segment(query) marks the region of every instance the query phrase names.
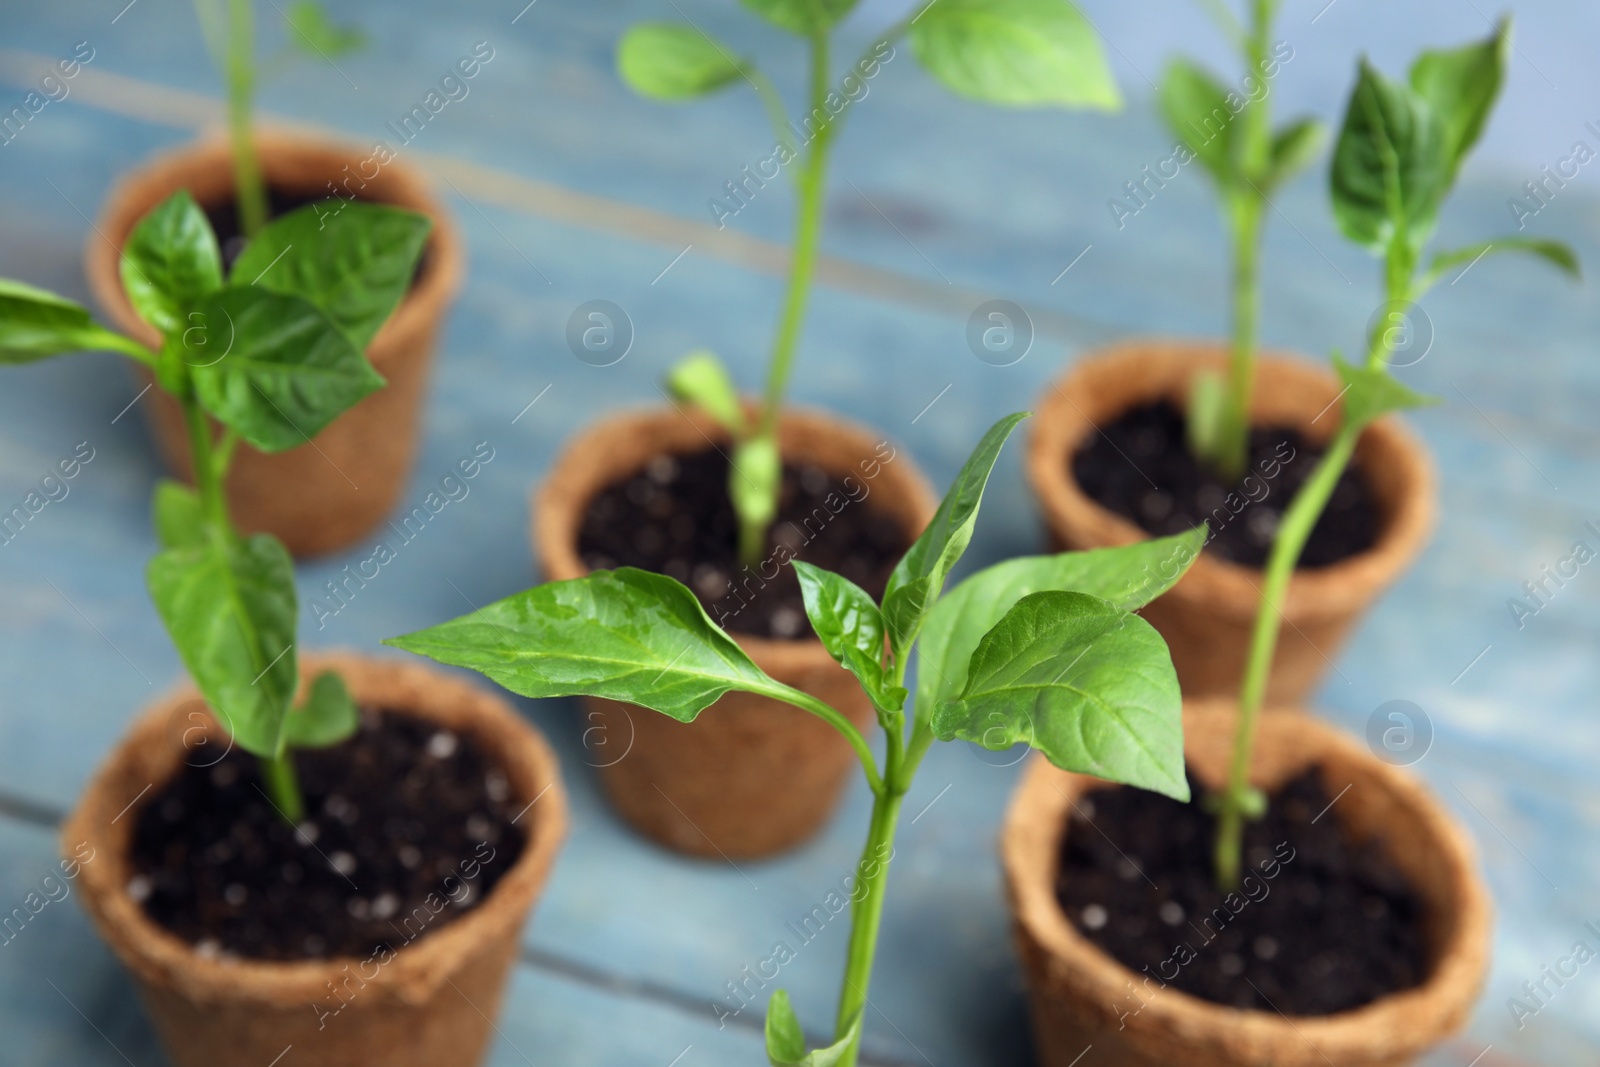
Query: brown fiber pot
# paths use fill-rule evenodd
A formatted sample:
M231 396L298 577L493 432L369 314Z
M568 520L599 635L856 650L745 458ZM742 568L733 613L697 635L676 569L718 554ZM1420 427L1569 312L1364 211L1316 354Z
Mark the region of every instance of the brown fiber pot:
M416 664L343 655L307 656L303 665L306 676L328 667L341 673L356 699L416 715L472 737L501 765L526 808L527 849L475 910L403 947L384 965L348 959L291 963L203 958L190 945L152 922L125 890L130 878L129 851L135 820L126 809L179 770L189 720L185 708L200 705L193 689L176 692L146 711L95 777L61 833L65 855L87 840L95 853L82 868L83 899L100 933L134 976L171 1060L180 1067L274 1063L292 1045L284 1067L349 1067L354 1064L424 1067L479 1063L486 1048L525 918L542 888L567 827L566 801L555 758L543 739L498 699L466 683ZM336 1016L323 1017L315 1006L329 1004L331 981L348 1003Z
M1491 908L1468 837L1414 776L1381 761L1343 734L1296 710L1285 709L1261 719L1252 782L1268 791L1312 765L1320 765L1341 828L1355 839L1382 838L1390 856L1423 898L1432 967L1424 984L1334 1016L1290 1018L1271 1011L1239 1011L1150 983L1084 939L1061 910L1055 895L1061 845L1073 806L1086 792L1114 786L1094 778L1064 772L1034 756L1009 807L1000 846L1016 940L1028 979L1037 1052L1043 1067L1306 1067L1390 1067L1406 1063L1464 1026L1482 986L1490 952ZM1230 701L1208 700L1185 703L1186 754L1193 774L1210 787L1225 780L1236 712Z
M1300 704L1317 684L1358 619L1419 555L1435 522L1437 488L1432 465L1421 443L1393 417L1378 420L1361 435L1354 460L1373 488L1381 511L1381 529L1372 549L1331 566L1297 571L1290 583L1267 693L1268 704ZM1133 407L1165 399L1184 410L1195 374L1205 369L1225 373L1228 354L1220 344L1141 340L1116 346L1078 362L1042 396L1030 428L1026 468L1055 546L1077 550L1129 544L1149 537L1142 529L1088 497L1072 475L1071 460L1097 430ZM1238 691L1260 598L1261 572L1202 553L1177 585L1141 611L1168 643L1185 696L1230 695ZM1251 413L1252 423L1295 426L1312 441L1326 441L1338 427L1340 385L1330 371L1303 359L1264 352L1258 363Z
M831 816L856 757L829 725L798 709L764 698L733 691L686 724L637 706L588 698L586 747L612 805L638 831L667 847L698 856L734 858L768 856L804 842ZM578 532L591 501L605 487L642 470L655 456L703 451L711 440L726 449L727 433L697 414L660 408L610 417L570 442L533 498L533 541L547 580L567 580L589 573L578 553ZM931 519L938 501L908 455L898 450L870 479L863 473L882 437L819 413L790 410L779 419L780 449L787 458L812 462L838 478L853 472L869 489L859 505L879 508L905 526L908 544ZM740 645L769 676L827 702L862 727L873 720L873 710L857 684L815 638L790 641L734 635Z
M367 357L388 383L327 426L312 443L267 456L241 443L228 476L229 511L245 532L273 532L294 554L309 555L346 547L376 526L394 507L409 475L417 446L420 412L439 327L461 283L465 260L455 225L422 176L403 161L391 161L363 186L361 164L370 154L356 146L263 131L255 138L267 185L275 192L330 195L328 183L338 186L339 194L402 207L427 216L434 223L421 276L367 348ZM122 245L140 218L179 189L186 187L203 207L232 198L235 177L226 141L210 138L160 156L114 185L85 249L85 267L90 291L112 325L152 347L160 344L159 334L135 314L120 285L119 266ZM189 458L180 408L157 388L140 401L168 467L188 478Z

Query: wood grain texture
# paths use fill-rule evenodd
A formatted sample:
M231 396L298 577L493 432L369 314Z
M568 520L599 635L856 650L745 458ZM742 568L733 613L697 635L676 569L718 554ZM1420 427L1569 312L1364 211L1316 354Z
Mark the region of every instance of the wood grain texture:
M523 588L536 577L526 544L527 494L567 438L617 405L658 403L661 372L684 350L706 344L754 386L781 295L775 266L758 250L787 240L789 191L769 184L719 237L704 202L771 145L758 105L745 93L679 109L632 99L612 74L610 47L626 21L675 15L647 0L592 7L543 0L526 12L406 2L339 6L370 33L369 51L328 65L301 60L263 93L271 113L373 140L481 39L496 56L409 148L440 181L469 249L468 281L443 339L406 513L483 440L495 458L409 542L391 532L397 558L342 606L323 591L372 546L311 563L299 574L306 644L365 648ZM1428 1062L1459 1067L1492 1043L1484 1064L1589 1062L1600 1039L1600 980L1586 971L1519 1031L1505 1003L1596 921L1600 658L1600 573L1587 566L1519 630L1505 603L1600 523L1600 367L1591 354L1600 320L1594 289L1573 287L1537 266L1488 259L1426 301L1436 346L1405 378L1448 402L1411 420L1439 461L1442 520L1429 551L1358 629L1316 702L1332 721L1359 733L1385 700L1411 699L1430 715L1436 739L1417 769L1477 838L1497 904L1494 969L1468 1038ZM829 196L828 267L806 330L793 398L883 429L942 487L992 420L1025 405L1075 356L1111 338L1142 333L1212 336L1224 329L1224 265L1209 190L1187 170L1118 230L1105 202L1169 148L1135 79L1124 116L999 114L949 99L901 49L850 117ZM7 370L0 391L0 514L83 441L96 456L0 553L0 883L9 909L54 862L44 818L66 807L136 711L175 679L179 667L143 591L142 566L154 547L146 508L159 463L145 435L131 377L104 355ZM689 1044L680 1066L759 1063L758 1005L717 1026L716 1002L837 885L856 859L869 805L858 783L830 828L798 853L741 869L673 857L629 835L601 802L575 702L517 702L556 744L572 794L572 833L529 936L493 1063L668 1064ZM907 801L865 1041L874 1063L1027 1064L1026 1016L995 863L995 835L1018 769L1005 756L940 745ZM77 0L7 18L6 47L54 60L85 39L97 50L72 97L44 108L0 154L0 273L84 297L79 258L89 223L116 173L191 136L216 90L187 7L143 0L125 13ZM70 901L51 905L28 936L0 949L0 1028L17 1063L119 1064L124 1061L43 979L53 980L140 1067L161 1062L126 981ZM1309 353L1354 347L1377 298L1375 266L1336 237L1315 176L1284 190L1268 232L1266 341ZM1021 478L1020 451L1003 461L988 491L968 567L1043 548L1044 538ZM1506 231L1506 200L1549 159L1533 155L1471 169L1441 225L1445 245ZM807 1027L822 1031L831 1017L846 932L833 920L779 973ZM964 338L968 314L987 295L1020 303L1039 327L1030 355L1004 369L974 359ZM595 297L621 304L637 334L627 359L603 369L576 360L564 340L568 315ZM796 83L782 39L721 0L678 0L687 15ZM1590 265L1600 265L1600 202L1578 181L1528 227L1572 240ZM1351 65L1362 33L1340 6L1295 42ZM38 72L25 55L0 53L0 105L19 103ZM1557 20L1570 3L1546 0L1530 13ZM96 96L88 77L130 77Z

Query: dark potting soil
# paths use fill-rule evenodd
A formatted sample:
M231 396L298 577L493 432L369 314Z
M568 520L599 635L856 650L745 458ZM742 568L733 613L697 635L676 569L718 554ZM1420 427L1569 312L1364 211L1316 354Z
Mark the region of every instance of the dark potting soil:
M1157 537L1181 533L1205 522L1212 532L1207 548L1229 561L1256 568L1265 564L1281 516L1314 469L1324 450L1290 427L1251 427L1248 440L1248 471L1236 485L1223 482L1193 457L1187 445L1185 416L1170 403L1163 401L1132 409L1102 428L1072 459L1072 475L1092 499ZM1380 526L1378 506L1368 482L1354 462L1346 468L1305 547L1299 567L1324 567L1371 549Z
M1287 782L1270 800L1266 816L1246 825L1243 880L1235 895L1218 892L1212 874L1213 817L1202 810L1202 789L1191 779L1192 802L1180 803L1154 793L1125 788L1098 790L1078 802L1063 845L1056 896L1070 921L1087 938L1140 976L1135 985L1146 998L1166 985L1216 1003L1303 1017L1345 1011L1423 982L1427 973L1420 899L1377 841L1355 844L1344 837L1319 774L1313 769ZM1136 1012L1141 1001L1130 991L1125 1009Z
M203 210L218 240L225 273L231 271L234 263L242 253L248 241L242 232L236 200L229 199L221 203L203 206ZM343 202L319 193L286 192L268 187L267 194L269 219L275 219L309 205L327 203L322 210L331 218ZM431 246L425 246L412 277L411 286L413 290L425 273L431 253Z
M468 738L400 713L363 709L359 733L340 745L294 753L306 804L306 819L292 829L268 799L255 757L235 748L211 767L188 766L139 809L133 844L133 877L128 889L153 920L210 954L273 960L344 957L370 958L381 945L397 952L406 944L457 919L478 905L516 862L525 847L524 831L512 822L527 800L514 796L506 775Z
M795 570L785 561L795 557L845 576L877 599L883 594L890 573L914 538L898 521L871 505L872 480L863 477L837 478L816 466L784 464L778 507L762 566L746 569L737 557L738 522L726 489L729 460L710 448L702 452L656 457L643 472L605 488L591 501L579 534L579 552L586 566L595 570L630 566L665 574L689 586L713 618L729 630L760 637L796 639L812 636Z

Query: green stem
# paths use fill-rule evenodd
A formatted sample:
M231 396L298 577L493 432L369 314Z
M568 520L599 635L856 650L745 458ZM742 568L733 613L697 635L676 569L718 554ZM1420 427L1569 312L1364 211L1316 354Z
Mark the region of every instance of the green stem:
M825 104L829 79L828 40L824 33L812 35L811 72L808 119L820 113L822 117L807 151L806 161L799 175L793 251L787 291L778 326L764 394L764 401L758 433L772 434L791 373L808 301L820 237L827 161L832 137L832 120Z
M1268 560L1239 700L1239 714L1227 786L1221 795L1214 860L1218 888L1231 889L1239 883L1243 826L1250 786L1248 781L1258 720L1281 627L1281 614L1286 592L1306 542L1354 451L1361 427L1344 424L1283 517Z
M904 792L891 788L875 795L868 837L856 870L859 885L866 887L852 908L852 922L847 961L836 1020L835 1041L842 1038L866 1005L885 900L889 865ZM838 1063L840 1067L855 1067L859 1056L860 1029ZM897 768L890 766L891 781L897 777Z
M1267 196L1261 186L1270 163L1271 144L1270 97L1264 90L1261 98L1245 106L1240 119L1238 156L1234 161L1238 176L1229 195L1233 227L1233 300L1232 343L1226 397L1218 430L1216 455L1211 457L1218 471L1230 482L1244 475L1248 459L1249 416L1260 321L1259 261ZM1249 34L1244 38L1244 52L1251 76L1260 81L1268 52L1273 7L1269 0L1256 0Z
M231 427L226 427L215 449L215 463L216 475L220 483L225 485L228 472L238 443L240 439L238 432Z
M220 450L213 442L210 423L190 388L186 387L176 396L184 415L196 488L206 520L207 536L217 541L230 541L237 536L230 522L223 482L227 464L238 436L230 430L224 432ZM304 806L294 766L292 749L277 756L259 756L262 774L273 802L287 822L295 825L303 818Z
M179 398L187 428L195 484L202 508L214 535L231 536L232 530L208 420L193 395Z
M805 317L821 233L827 161L834 131L833 120L825 105L829 75L829 44L825 32L811 36L811 65L808 115L801 120L802 129L811 116L820 116L797 181L797 204L793 247L787 289L776 332L765 388L761 413L753 437L772 437L776 435L777 420L792 371ZM745 565L758 566L766 544L766 515L740 515L740 558Z
M268 213L267 197L252 133L252 118L255 75L254 62L253 20L250 0L228 0L228 21L226 73L230 138L234 157L236 196L241 231L246 238L253 237L266 224Z
M1233 327L1226 402L1219 427L1217 465L1225 479L1233 481L1243 476L1248 460L1248 436L1260 313L1259 265L1264 212L1260 198L1252 193L1241 195L1234 210Z
M1227 890L1237 886L1241 869L1243 828L1250 790L1248 779L1258 719L1264 700L1281 625L1282 609L1289 585L1307 540L1324 511L1338 480L1351 460L1364 425L1356 425L1346 417L1313 473L1291 502L1277 530L1264 575L1264 582L1239 695L1239 713L1227 785L1218 797L1218 823L1214 851L1214 872L1219 889ZM1389 248L1385 266L1386 298L1392 303L1409 303L1413 293L1414 256L1401 238ZM1388 324L1380 319L1368 337L1367 367L1381 368L1388 345Z
M292 750L287 750L280 757L259 756L261 770L274 804L288 823L297 825L304 818L304 805L293 761Z
M870 747L860 732L849 719L828 704L804 691L773 682L773 688L761 691L766 695L817 716L835 728L851 746L861 763L869 784L875 794L883 791L883 779L879 773Z
M115 332L94 327L93 347L114 351L133 359L151 369L155 369L158 359L156 353L138 342Z

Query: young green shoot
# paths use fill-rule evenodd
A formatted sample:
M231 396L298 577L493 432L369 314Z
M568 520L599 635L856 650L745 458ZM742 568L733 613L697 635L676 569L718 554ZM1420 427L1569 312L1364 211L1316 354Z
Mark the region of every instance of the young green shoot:
M158 350L96 324L86 309L51 293L0 278L0 364L19 364L82 350L111 350L144 365L184 413L194 486L163 479L155 486L152 509L158 550L145 574L152 600L191 677L237 745L259 757L272 802L290 823L304 815L292 755L295 748L325 746L346 738L357 726L356 710L339 676L326 672L311 682L305 702L292 706L300 680L295 651L297 612L292 560L283 545L269 534L241 535L231 523L224 491L229 463L240 440L268 454L302 445L345 410L385 384L362 352L404 295L430 229L427 218L397 209L353 202L329 222L309 206L268 223L246 247L226 278L217 240L202 210L187 191L179 191L141 220L126 242L120 266L125 291L136 313L164 336Z
M1188 59L1171 60L1159 91L1160 109L1170 128L1211 176L1222 204L1232 246L1232 341L1226 381L1210 371L1197 375L1186 414L1190 452L1225 480L1237 480L1246 470L1249 421L1260 320L1260 259L1263 231L1271 195L1313 159L1324 137L1320 122L1302 117L1274 131L1271 127L1269 83L1284 60L1272 43L1272 23L1282 0L1248 0L1249 25L1240 25L1225 7L1220 11L1247 67L1239 87L1231 90Z
M1330 167L1332 206L1338 226L1347 237L1382 260L1384 284L1383 314L1375 316L1362 364L1350 364L1334 354L1335 367L1343 384L1341 421L1325 453L1284 514L1267 561L1260 603L1239 695L1239 715L1228 784L1215 799L1218 818L1214 871L1220 888L1231 889L1239 878L1244 820L1262 813L1266 800L1248 782L1256 729L1279 633L1285 596L1301 553L1365 427L1385 414L1434 402L1403 385L1391 374L1390 356L1407 341L1416 302L1441 278L1495 250L1534 253L1576 278L1578 259L1567 246L1551 240L1512 236L1436 253L1425 270L1420 267L1440 211L1463 161L1485 127L1503 80L1510 48L1511 25L1507 19L1487 39L1453 50L1423 52L1411 67L1409 83L1390 80L1363 59Z
M722 425L733 441L728 488L739 522L739 552L745 564L759 563L775 516L781 480L781 458L777 440L779 414L793 370L818 255L830 153L851 104L865 95L865 85L893 55L893 44L906 36L920 64L955 93L975 100L1003 106L1117 109L1121 101L1093 27L1068 0L921 0L838 76L831 65L835 29L858 0L743 0L746 8L805 42L809 58L802 117L790 120L777 87L751 60L691 24L646 22L632 27L618 44L617 65L621 78L642 96L669 101L688 100L743 82L759 97L777 139L771 159L780 170L797 160L793 245L786 290L773 339L762 398L753 415L746 412L728 375L709 351L696 351L667 381L680 400L699 405ZM762 172L759 185L777 176Z
M269 203L252 133L255 92L260 80L255 44L253 0L193 0L208 52L226 88L229 138L234 163L236 196L240 233L252 239L269 220ZM299 0L282 9L292 45L308 54L331 62L333 57L360 47L364 40L358 30L333 24L317 0Z
M768 1056L774 1065L855 1065L901 805L932 742L964 739L996 750L1025 742L1058 766L1187 799L1178 683L1166 646L1154 629L1133 612L1174 584L1201 549L1204 531L1098 551L1013 559L978 572L944 593L946 578L970 542L986 482L1006 439L1025 415L1017 413L992 426L963 467L928 527L894 569L881 602L840 575L794 560L809 620L825 648L857 680L874 707L883 738L882 757L844 714L815 697L770 678L711 620L690 590L671 578L628 567L539 586L447 623L385 643L478 672L529 698L584 695L631 702L688 723L729 690L753 693L799 708L832 725L853 748L873 796L868 834L857 869L847 960L829 1044L810 1051L785 992L774 993L767 1015ZM907 669L915 651L919 665L915 696L908 691Z

